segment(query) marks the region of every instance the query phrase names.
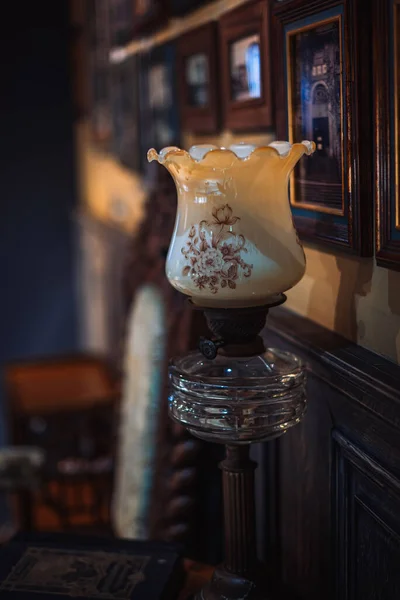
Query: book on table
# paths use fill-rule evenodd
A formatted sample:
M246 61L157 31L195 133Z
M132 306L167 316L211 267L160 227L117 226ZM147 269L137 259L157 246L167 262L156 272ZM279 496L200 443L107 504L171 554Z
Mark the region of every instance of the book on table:
M183 566L179 545L160 542L101 538L58 533L34 533L30 534L18 534L0 548L0 600L7 600L88 600L169 600L176 597L183 582Z

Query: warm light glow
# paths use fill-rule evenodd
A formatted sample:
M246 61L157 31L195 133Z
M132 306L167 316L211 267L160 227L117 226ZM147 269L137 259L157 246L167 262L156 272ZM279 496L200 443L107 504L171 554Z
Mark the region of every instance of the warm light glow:
M311 154L315 149L315 143L307 141L292 145L287 142L278 141L262 148L243 143L224 149L208 144L195 145L188 152L175 147L164 148L159 154L152 148L148 153L149 161L156 160L168 169L175 181L178 194L178 212L166 266L167 277L172 285L181 292L192 297L193 302L201 306L242 307L266 304L275 295L291 288L302 278L305 270L305 256L295 231L288 198L288 184L290 173L303 154Z

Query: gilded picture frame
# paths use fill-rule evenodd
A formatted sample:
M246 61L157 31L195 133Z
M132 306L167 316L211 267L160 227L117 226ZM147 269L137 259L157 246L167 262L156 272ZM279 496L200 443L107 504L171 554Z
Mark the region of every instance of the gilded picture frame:
M332 16L293 29L288 28L286 38L286 64L289 142L294 143L300 139L313 139L316 144L316 152L306 161L302 161L291 175L290 188L290 199L292 206L337 215L344 215L344 154L343 121L344 114L343 99L343 61L342 44L343 20L341 12ZM320 62L311 67L302 60L301 51L305 52L313 58L313 62ZM328 54L328 60L324 60L323 54ZM304 94L310 97L304 102Z
M376 260L378 265L400 271L400 193L399 189L400 179L400 128L399 124L400 110L400 0L373 0L373 46L374 136L376 219Z
M295 223L301 238L311 242L331 246L363 256L370 256L373 250L372 219L373 208L371 189L371 138L370 127L372 108L369 98L370 68L370 36L358 36L357 31L364 31L368 22L368 11L362 9L362 0L345 0L340 3L330 0L326 0L316 5L302 0L293 0L285 3L275 3L273 10L274 45L278 59L274 64L275 114L278 138L296 142L306 138L315 141L317 149L313 156L302 159L290 178L290 200Z

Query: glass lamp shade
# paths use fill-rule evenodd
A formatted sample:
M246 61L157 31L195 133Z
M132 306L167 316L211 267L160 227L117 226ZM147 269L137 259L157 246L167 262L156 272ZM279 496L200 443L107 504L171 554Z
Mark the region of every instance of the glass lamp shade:
M178 198L178 210L166 265L167 278L177 290L191 297L193 303L203 307L229 308L257 306L270 303L274 296L291 288L302 278L305 270L305 256L294 227L288 197L288 183L290 174L298 161L304 154L311 154L315 148L314 142L304 142L292 145L287 142L273 142L269 146L257 147L247 144L238 144L227 149L206 145L194 146L188 152L175 147L165 148L158 153L152 148L148 153L148 161L156 160L167 168L176 183Z

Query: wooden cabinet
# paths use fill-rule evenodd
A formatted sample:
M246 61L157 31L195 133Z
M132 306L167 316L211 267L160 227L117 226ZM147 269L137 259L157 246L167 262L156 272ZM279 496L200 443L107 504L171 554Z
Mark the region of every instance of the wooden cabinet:
M313 600L397 600L400 596L400 367L382 357L357 346L307 320L297 316L284 309L274 309L270 314L266 336L269 346L281 347L294 352L305 360L308 366L308 412L303 422L274 443L265 445L262 470L267 473L271 497L263 505L268 506L267 559L275 571L278 588L287 590L289 598Z

